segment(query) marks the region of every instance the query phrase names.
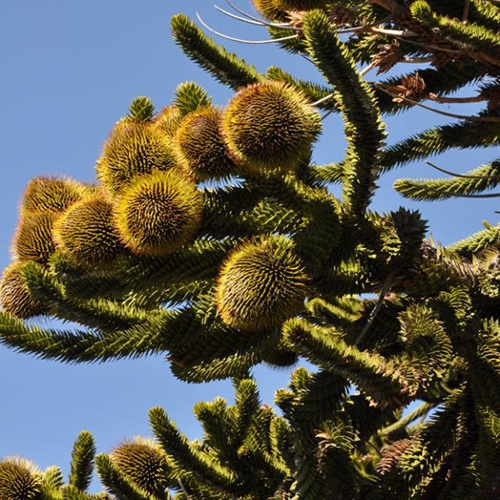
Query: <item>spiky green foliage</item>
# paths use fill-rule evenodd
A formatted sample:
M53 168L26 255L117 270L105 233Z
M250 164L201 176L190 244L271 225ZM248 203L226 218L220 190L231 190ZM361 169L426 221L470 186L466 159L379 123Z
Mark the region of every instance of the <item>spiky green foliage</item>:
M119 240L119 236L112 219L113 205L110 199L103 193L98 192L84 198L73 205L55 221L53 232L53 236L57 247L62 253L66 257L74 263L92 270L101 270L103 266L111 266L119 254L125 251Z
M408 198L427 201L436 200L441 200L449 198L473 195L480 192L491 189L500 184L500 161L495 161L490 164L475 169L468 172L449 179L427 180L398 179L394 184L394 188L404 196Z
M151 173L154 170L164 171L178 167L171 146L160 129L147 122L126 120L122 120L115 125L104 145L102 154L96 165L97 177L112 194L117 194L131 182L134 177Z
M65 211L69 206L80 199L86 188L82 185L78 184L70 179L54 177L34 177L28 184L23 194L20 207L21 213L21 217L27 217L41 213L46 213L51 212L56 213Z
M175 100L174 104L182 115L185 115L198 109L207 107L211 105L211 99L203 88L194 82L187 82L177 86Z
M77 438L73 447L71 463L71 471L69 477L69 483L77 489L79 490L86 491L90 485L92 477L96 449L94 440L92 434L87 431L82 431Z
M195 413L204 429L203 440L189 441L161 408L151 409L150 420L156 442L144 438L132 440L117 447L108 455L98 455L96 462L100 478L107 489L119 499L164 498L165 485L178 492L176 498L183 498L184 494L197 498L231 499L304 498L310 499L325 498L333 491L348 498L385 498L393 498L392 493L398 491L411 492L421 476L420 465L440 464L455 436L453 427L457 422L457 413L463 401L460 393L447 399L451 407L438 413L431 421L409 436L388 441L376 432L376 428L389 424L406 432L406 428L421 412L402 419L393 411L370 408L368 401L358 395L348 396L346 381L334 375L323 372L311 374L302 368L293 373L288 390L280 389L275 398L285 416L279 418L270 406L262 404L254 380L246 378L235 380L236 401L231 407L220 397L210 403L197 403ZM444 447L437 447L430 437L445 430L452 431L443 442ZM397 487L398 476L394 472L399 466L407 482ZM415 453L424 449L430 453L415 463ZM377 447L383 447L380 455L372 456ZM392 479L389 483L383 483L386 475Z
M344 118L346 135L348 146L343 166L344 170L344 190L347 204L356 213L366 210L375 187L380 158L380 152L385 137L383 124L372 91L355 70L355 62L325 15L316 11L307 15L304 20L304 28L309 52L315 63L336 92L336 100Z
M129 107L129 111L128 118L139 121L147 122L152 120L154 113L155 108L153 102L149 98L144 96L140 96L133 100Z
M111 494L119 500L148 500L147 496L141 492L124 478L113 464L111 459L108 455L101 454L96 457L96 467L102 483Z
M55 245L53 237L53 230L54 222L56 218L55 214L49 212L45 212L29 216L21 219L17 228L12 248L13 257L21 261L27 261L32 260L44 264L46 264L55 250Z
M490 247L496 247L500 242L500 227L496 226L494 227L487 223L485 223L486 228L483 230L461 241L455 243L451 245L451 249L468 256L479 253Z
M215 43L212 39L205 35L199 27L184 15L175 15L171 21L171 26L173 38L187 55L204 69L211 73L222 83L230 86L235 89L261 80L262 76L258 74L253 66L249 66L246 62L240 59L233 53L229 52L221 46Z
M123 244L136 253L141 255L162 256L170 254L181 248L193 238L199 226L202 209L200 194L191 180L173 171L163 173L159 172L148 176L139 177L121 195L116 205L114 215L115 223Z
M282 434L288 432L287 425L283 419L276 417L270 407L261 404L254 381L245 378L234 383L237 395L234 406L226 407L226 402L220 398L212 403L201 403L194 409L205 430L204 442L190 441L179 432L163 410L159 408L151 409L150 416L152 428L160 446L168 458L187 493L197 498L270 498L278 489L280 484L287 476L288 468L281 454L280 446Z
M192 383L233 378L236 396L232 407L220 398L194 406L205 436L191 442L161 408L149 413L156 441L131 440L95 460L102 483L116 499L259 499L330 500L497 498L499 493L500 351L500 288L499 227L486 224L484 230L447 248L426 240L427 225L418 212L402 208L381 214L369 209L378 180L386 171L454 149L488 148L499 144L498 34L500 10L493 2L340 0L336 2L277 0L252 2L269 23L263 23L282 48L310 59L324 81L301 79L274 65L263 75L205 35L194 23L180 14L171 21L174 38L189 57L236 92L221 120L207 92L195 83L180 84L171 104L155 116L151 101L140 97L133 102L129 116L119 121L106 143L97 170L103 185L90 191L113 203L113 221L129 251L108 267L85 266L84 259L46 249L39 220L66 219L79 204L53 197L34 215L26 209L14 246L25 245L18 285L48 316L78 323L83 328L61 331L24 323L22 300L0 312L0 341L18 351L67 362L89 362L154 355L166 356L176 378ZM448 179L396 181L396 189L410 198L430 200L476 196L498 184L497 160L462 175L458 166ZM429 100L431 108L458 102L454 93L467 87L468 101L485 104L472 115L455 115L447 108L449 123L428 129L386 147L383 114L405 113ZM40 492L49 498L87 500L98 497L85 493L94 454L91 438L85 434L75 443L70 484L65 486L58 468L40 473ZM305 357L318 371L294 370L288 388L277 390L275 402L282 416L261 403L249 370L261 362L277 367L290 366ZM345 137L326 138L333 144L347 143L345 158L339 162L316 167L311 160L311 147L320 130L318 109L343 115ZM374 81L370 68L385 72L397 65L398 75ZM399 62L420 62L427 66L409 70ZM340 184L344 197L334 195L330 184ZM224 180L207 188L204 181ZM48 184L35 179L31 188ZM340 36L346 27L353 36Z
M55 488L55 489L63 487L64 481L63 474L61 469L57 466L51 466L46 469L43 473L42 480L46 484L51 488Z
M95 445L91 434L85 431L80 434L75 442L72 455L69 483L65 484L61 469L53 465L42 472L30 461L16 457L7 457L0 460L0 499L5 500L111 500L106 492L95 494L86 493L94 470Z
M249 169L264 175L284 173L294 170L309 154L311 145L317 137L321 128L320 117L316 110L310 106L303 94L286 85L271 80L246 87L236 94L225 109L222 121L222 132L229 151L240 165L242 169Z
M430 28L439 29L441 34L448 42L457 47L464 48L473 51L482 51L486 54L496 55L496 50L500 44L500 38L496 32L487 27L472 22L464 23L458 19L440 15L434 12L429 4L424 1L415 1L411 7L411 13L416 19L425 24Z
M187 114L178 127L174 140L174 150L179 163L183 165L186 171L192 172L196 180L201 182L211 179L217 179L226 178L237 171L237 167L229 155L220 131L222 112L218 109L210 107L203 107Z
M246 243L233 251L222 266L218 278L216 301L218 313L225 323L233 327L251 331L264 329L278 325L301 310L308 290L308 278L303 264L286 240L270 239L259 242Z
M0 305L2 310L21 319L26 319L44 314L44 309L41 303L35 299L25 283L23 276L23 269L26 263L20 262L14 262L7 267L4 271L0 283Z

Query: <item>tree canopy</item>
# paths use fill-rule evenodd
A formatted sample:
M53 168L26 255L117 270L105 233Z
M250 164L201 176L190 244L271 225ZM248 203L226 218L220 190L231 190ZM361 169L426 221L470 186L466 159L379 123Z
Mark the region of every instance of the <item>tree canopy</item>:
M0 497L7 500L50 499L282 499L307 500L496 498L500 493L500 315L499 226L491 227L447 247L433 243L420 213L403 208L379 214L370 207L379 178L391 170L454 149L492 148L499 144L500 120L500 7L495 1L351 0L254 0L257 17L235 7L227 14L266 29L272 42L312 63L323 84L302 80L273 65L264 75L206 35L198 23L179 13L171 22L172 36L188 57L235 93L225 108L216 107L203 87L191 82L179 85L170 103L158 110L147 96L136 98L108 135L96 165L96 184L84 184L68 178L34 177L25 190L13 245L13 260L0 282L0 341L14 350L64 362L81 363L154 355L167 356L174 374L188 384L232 378L236 402L230 407L222 398L196 404L194 411L204 430L204 437L190 442L162 408L152 408L149 417L154 439L136 437L97 457L93 436L82 431L74 445L68 484L57 467L41 471L28 461L10 456L0 461ZM429 201L455 197L494 197L486 192L500 183L497 159L463 174L440 168L447 177L439 180L398 180L393 187L407 198ZM449 124L432 127L387 147L384 117L416 106L449 117ZM342 162L317 166L311 160L311 151L330 113L341 113L347 147ZM274 409L262 402L250 369L261 362L278 367L299 365L304 358L318 369L295 368L287 389L277 390ZM29 319L41 316L76 322L82 327L74 331L43 328ZM465 102L482 103L484 108L472 115L456 114L439 105ZM94 466L107 492L87 494ZM398 76L372 80L375 71L383 75L398 64L406 69ZM463 87L475 94L470 97L453 97ZM333 196L331 185L340 184L342 195Z

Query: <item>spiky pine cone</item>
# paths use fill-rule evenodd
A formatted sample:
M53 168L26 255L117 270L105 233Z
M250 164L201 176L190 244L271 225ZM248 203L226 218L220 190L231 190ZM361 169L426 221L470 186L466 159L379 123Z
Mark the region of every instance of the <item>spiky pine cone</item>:
M122 242L133 252L141 255L162 256L170 254L178 250L193 238L200 224L203 207L201 195L192 180L176 171L172 170L165 172L156 172L148 176L139 177L123 192L115 206L114 219Z
M0 461L0 499L5 500L42 500L41 493L41 474L31 462L15 457L9 457Z
M55 245L53 240L52 233L55 218L55 214L51 213L40 213L21 218L14 239L12 250L14 258L21 261L25 261L32 260L45 265L55 250Z
M325 6L329 3L331 3L331 0L274 0L273 2L276 8L286 11L303 11L326 7Z
M263 17L270 21L281 21L283 22L287 20L287 15L286 11L282 9L277 7L275 0L252 0L255 8Z
M231 327L251 331L258 331L278 326L284 321L296 315L302 309L307 292L309 280L302 263L295 253L290 243L285 238L275 237L271 239L245 243L233 251L222 266L218 276L215 299L218 313L224 322Z
M97 177L111 194L117 194L128 185L137 176L149 174L154 170L165 171L178 167L170 141L165 140L165 133L152 122L145 122L130 120L121 120L113 129L104 145L102 153L96 165Z
M77 265L96 270L112 265L118 255L124 252L124 248L119 239L118 233L113 224L113 210L111 201L101 190L90 194L72 206L56 220L54 227L54 238L57 248L69 259Z
M228 149L242 169L246 169L263 174L274 175L294 170L309 155L311 146L321 131L321 119L318 111L309 105L305 96L299 91L281 82L269 80L248 86L237 93L228 105L223 115L222 126L222 133Z
M154 128L156 128L162 132L168 141L174 135L181 120L182 116L178 109L175 105L171 105L163 108L161 112L157 115L156 115L152 124Z
M4 271L0 283L0 306L2 310L21 319L26 319L38 316L44 314L44 309L41 303L34 299L30 291L26 285L22 276L22 270L25 264L22 262L14 262L7 267Z
M163 498L168 484L167 478L168 472L168 466L166 458L160 447L153 440L137 437L132 440L121 444L112 451L110 455L111 460L120 472L129 480L149 495L155 496L159 498Z
M234 162L229 156L224 142L220 132L220 125L222 117L222 112L216 108L204 107L185 116L176 132L174 140L174 150L179 163L194 175L195 179L200 182L211 179L220 179L228 177L237 168Z
M21 205L21 216L25 217L36 214L43 213L56 213L64 211L73 203L79 200L85 190L84 186L68 178L46 177L34 177L28 184L23 194Z

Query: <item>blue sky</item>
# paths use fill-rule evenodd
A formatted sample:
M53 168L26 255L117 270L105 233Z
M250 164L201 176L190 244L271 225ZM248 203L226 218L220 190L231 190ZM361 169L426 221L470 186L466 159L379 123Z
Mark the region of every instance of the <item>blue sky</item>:
M148 95L160 107L169 104L177 83L193 80L204 86L217 104L225 105L232 93L205 74L179 51L169 34L169 17L180 11L192 16L197 10L216 28L236 36L258 39L266 36L265 31L229 20L214 11L210 2L195 0L179 2L148 0L3 0L0 12L0 30L2 118L0 122L0 168L3 191L0 201L0 268L9 263L9 246L16 222L18 201L25 184L35 175L66 174L82 181L94 180L94 165L106 134L117 120L126 113L128 103L137 95ZM217 394L232 399L230 382L188 385L176 380L161 357L96 365L65 365L14 353L0 346L1 405L0 410L0 457L14 454L30 458L42 468L56 463L67 471L72 444L79 430L88 429L95 435L99 451L109 451L125 437L149 434L147 411L154 406L164 406L188 437L199 436L199 428L191 412L192 405L199 400L212 400ZM430 225L434 240L449 243L481 229L482 219L496 224L495 200L459 200L430 204L407 202L391 189L392 182L399 177L433 177L434 173L422 163L388 174L382 180L373 207L381 211L395 210L400 206L420 208ZM262 70L276 63L301 76L321 81L312 65L300 58L290 56L272 46L250 46L227 42L226 46ZM422 129L449 120L415 108L409 113L388 119L389 143ZM341 119L332 114L328 119L314 156L317 163L325 163L342 158L344 144ZM478 150L445 154L438 162L449 169L462 172L493 159L494 152ZM277 388L286 385L289 373L260 368L255 371L264 400L270 403ZM238 4L249 10L249 0L239 0ZM456 112L470 112L466 106L451 109ZM368 79L377 77L370 72Z

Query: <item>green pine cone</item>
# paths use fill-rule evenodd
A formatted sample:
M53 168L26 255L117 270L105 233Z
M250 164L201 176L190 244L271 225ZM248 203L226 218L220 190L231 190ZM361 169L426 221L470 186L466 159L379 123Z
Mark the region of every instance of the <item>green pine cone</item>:
M50 212L37 214L21 218L13 240L12 253L15 260L26 261L32 260L45 265L55 250L55 246L52 235L54 222L56 215Z
M153 440L137 437L132 440L124 443L115 448L110 455L111 460L120 472L130 481L149 495L157 495L160 499L163 495L167 486L166 471L168 470L168 466L166 458L160 447Z
M273 0L275 8L287 11L304 11L316 9L325 7L329 3L331 3L331 0Z
M117 194L127 186L137 176L149 174L154 170L166 171L178 167L170 142L166 140L165 133L154 123L126 120L122 120L116 124L105 144L101 156L96 165L97 177L111 194Z
M21 203L21 216L24 217L41 213L58 213L64 211L73 203L79 200L85 191L86 187L68 178L46 177L41 177L32 178L24 191Z
M0 461L0 499L5 500L42 500L41 493L41 476L39 472L31 462L15 457L9 457Z
M309 155L311 146L321 131L321 118L317 110L309 105L305 96L300 92L286 84L270 80L248 86L239 91L230 102L224 113L222 123L222 133L228 149L243 170L248 169L258 173L274 175L292 171Z
M228 257L221 269L218 277L216 291L216 304L219 315L226 324L234 328L251 331L258 331L279 326L286 320L296 315L303 307L308 290L309 279L305 271L304 265L295 253L290 243L284 238L277 237L259 242L248 242L235 249Z
M203 107L185 116L180 125L174 139L174 151L179 162L186 170L191 172L197 181L201 182L211 179L220 179L228 177L237 168L233 160L229 157L222 137L220 133L220 127L222 112L212 107Z
M118 233L113 224L113 214L112 202L101 190L87 196L72 206L56 220L54 227L54 238L57 248L70 260L75 264L90 269L111 266L119 255L125 250L119 239Z
M275 0L252 0L255 8L263 17L270 21L287 21L287 13L282 9L277 7Z
M140 255L157 256L163 256L173 253L192 240L196 233L200 224L203 207L202 198L193 181L177 171L172 170L165 172L156 172L150 175L137 178L122 194L115 205L114 218L122 242L133 252Z
M44 314L44 309L41 303L34 299L30 291L26 285L22 276L22 269L25 263L21 262L13 262L4 271L0 283L0 306L2 310L21 319L28 319L34 317L39 316Z
M153 127L161 131L165 136L167 140L173 137L177 129L182 118L181 113L175 105L171 105L163 108L159 114L155 116L153 123Z

